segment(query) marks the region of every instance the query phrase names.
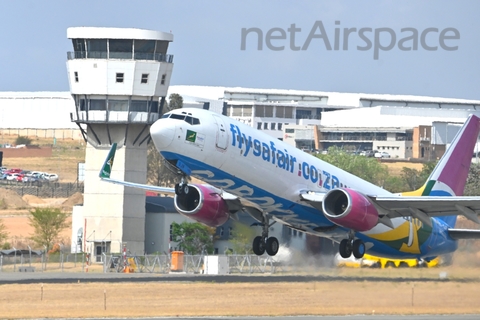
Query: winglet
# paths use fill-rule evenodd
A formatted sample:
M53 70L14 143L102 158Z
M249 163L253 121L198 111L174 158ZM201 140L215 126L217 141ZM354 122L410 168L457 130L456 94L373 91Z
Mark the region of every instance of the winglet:
M99 173L99 177L103 179L105 178L109 179L113 165L115 153L116 151L117 143L113 143L106 159Z

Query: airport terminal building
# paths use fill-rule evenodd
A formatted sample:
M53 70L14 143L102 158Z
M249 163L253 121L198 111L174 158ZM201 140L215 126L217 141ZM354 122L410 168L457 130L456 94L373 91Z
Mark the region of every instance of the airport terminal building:
M194 107L207 109L224 114L258 129L299 148L324 150L333 145L339 146L351 151L372 150L387 151L397 158L416 158L421 159L436 158L428 151L437 150L444 150L455 134L458 127L470 114L480 115L480 101L472 100L409 96L306 91L292 90L235 88L194 86L170 86L168 92L180 94L184 100L184 107ZM75 103L70 92L0 92L0 133L7 135L22 135L36 137L49 137L57 139L83 139L81 131L73 120L75 116ZM19 114L29 114L29 117L20 117Z

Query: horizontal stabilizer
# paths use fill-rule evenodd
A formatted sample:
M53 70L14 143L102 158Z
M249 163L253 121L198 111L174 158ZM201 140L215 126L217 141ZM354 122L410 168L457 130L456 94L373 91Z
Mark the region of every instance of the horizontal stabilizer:
M480 230L458 229L448 229L449 236L453 239L455 240L466 239L480 239Z

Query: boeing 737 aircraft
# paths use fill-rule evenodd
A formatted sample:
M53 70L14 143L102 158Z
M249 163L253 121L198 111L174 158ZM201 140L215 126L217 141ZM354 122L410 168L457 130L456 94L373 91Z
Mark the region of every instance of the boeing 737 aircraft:
M174 205L179 213L208 226L220 226L239 212L246 212L256 219L262 227L262 234L253 240L253 251L258 255L267 254L275 255L279 248L278 240L268 235L269 227L272 223L279 222L291 228L310 234L330 238L339 243L340 256L362 258L365 252L382 257L428 259L457 250L457 239L480 238L480 230L466 230L454 229L458 214L479 223L480 197L462 197L475 144L480 133L480 119L473 115L469 117L423 187L416 191L403 194L393 194L249 126L230 118L203 109L179 109L167 113L151 126L150 134L157 149L167 162L183 176L173 189L121 181L110 177L116 147L114 143L100 173L100 178L106 181L136 188L174 194ZM207 184L188 184L184 178L190 176L203 181Z

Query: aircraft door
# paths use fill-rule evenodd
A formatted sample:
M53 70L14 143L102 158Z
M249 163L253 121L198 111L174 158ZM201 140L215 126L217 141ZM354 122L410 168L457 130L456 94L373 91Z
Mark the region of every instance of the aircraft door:
M217 149L226 150L228 145L228 134L224 122L219 116L213 115L215 121L217 126L216 143L216 145Z

